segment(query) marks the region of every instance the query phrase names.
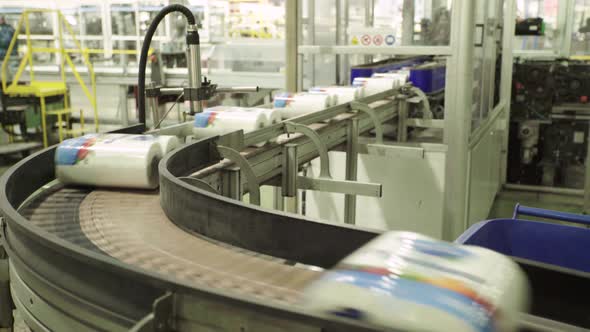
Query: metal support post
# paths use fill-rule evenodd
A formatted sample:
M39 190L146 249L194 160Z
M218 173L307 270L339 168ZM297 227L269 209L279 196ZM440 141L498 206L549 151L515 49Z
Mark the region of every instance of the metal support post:
M365 0L365 27L370 28L374 27L374 9L375 1L373 0ZM369 63L373 61L373 56L371 55L366 55L365 58L365 63Z
M409 105L407 98L408 97L404 95L398 96L399 104L398 118L397 139L398 142L407 142L407 125Z
M585 164L585 177L584 198L583 213L586 214L590 214L590 132L586 141L587 147L587 154Z
M298 69L298 34L299 36L298 26L299 0L287 0L285 7L286 12L285 14L286 22L285 26L286 42L286 81L285 86L287 91L297 91Z
M188 59L187 63L188 67L189 77L189 88L197 88L197 89L201 87L201 64L200 43L198 39L197 29L198 31L197 25L190 25L187 30L187 37ZM190 110L191 114L198 113L202 112L202 105L201 101L191 100L190 103ZM197 40L196 43L188 37L194 35L196 35Z
M315 34L316 36L315 21L315 9L316 5L315 0L308 0L308 16L307 20L308 42L309 45L315 45L316 41ZM309 71L311 86L315 86L316 78L315 71L316 73L316 55L312 54L309 56L311 71Z
M346 180L351 181L357 181L358 156L359 152L358 146L359 128L359 119L355 117L350 120L348 130L346 164ZM348 224L355 224L356 214L356 195L347 195L345 197L345 207L344 222Z
M404 0L403 3L402 36L402 46L408 46L413 44L414 30L414 25L415 7L414 0Z
M451 38L451 44L452 54L447 61L447 82L454 82L447 85L445 93L445 120L444 141L448 148L446 158L443 215L443 239L452 241L462 234L467 224L467 218L468 180L466 176L469 170L468 165L468 147L471 130L471 121L474 54L474 16L475 2L470 0L455 0L453 4Z
M127 92L128 86L126 85L119 85L119 92L120 112L120 116L121 124L125 127L129 125L128 113Z
M298 209L297 195L298 187L297 189L298 173L298 155L297 151L298 147L296 144L286 144L283 150L283 154L282 189L282 195L287 198L286 207L287 212L297 213Z
M243 192L241 184L240 171L239 167L234 167L224 171L223 180L223 193L222 191L223 196L233 199L241 201L242 200Z

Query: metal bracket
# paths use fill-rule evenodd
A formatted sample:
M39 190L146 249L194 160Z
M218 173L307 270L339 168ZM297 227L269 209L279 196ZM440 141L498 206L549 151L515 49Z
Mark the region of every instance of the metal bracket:
M432 114L430 102L427 95L419 88L417 87L413 87L409 90L417 95L422 102L424 106L423 117L423 119L427 120L433 118L433 114Z
M129 331L132 332L168 332L173 330L173 293L168 292L155 300L152 307L152 312L147 315L134 325Z
M250 195L250 203L256 205L260 205L260 184L257 177L254 172L252 168L246 158L242 156L239 152L233 149L226 147L222 146L218 146L217 148L221 156L228 159L240 167L241 172L246 178Z
M314 144L318 150L320 161L320 178L326 178L331 179L328 150L324 143L321 140L320 136L314 130L309 127L305 125L295 123L288 121L284 122L286 133L299 133L304 135L310 139Z
M218 194L220 193L208 183L200 179L191 177L180 177L179 179L188 184L197 188L211 193Z
M382 185L375 183L367 183L352 181L315 178L311 178L303 176L298 176L297 183L299 189L321 191L326 192L375 197L382 197Z
M382 124L379 120L374 109L373 109L367 104L356 101L350 102L350 105L352 110L363 112L369 115L372 120L374 124L376 136L376 144L383 144L383 129Z

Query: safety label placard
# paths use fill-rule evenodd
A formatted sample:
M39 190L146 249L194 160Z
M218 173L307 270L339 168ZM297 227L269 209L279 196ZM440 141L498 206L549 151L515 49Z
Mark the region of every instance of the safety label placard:
M396 46L396 40L395 33L392 29L372 28L350 28L349 33L348 44L354 46L375 47L392 46Z

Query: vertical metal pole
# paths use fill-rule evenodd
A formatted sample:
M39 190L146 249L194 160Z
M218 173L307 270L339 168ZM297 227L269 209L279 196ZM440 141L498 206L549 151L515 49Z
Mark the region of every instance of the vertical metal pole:
M286 144L283 150L283 158L282 185L282 195L287 198L286 203L286 212L298 213L298 208L297 196L298 191L297 187L298 169L298 159L297 144Z
M282 194L281 187L273 187L273 194L274 198L273 203L273 207L275 210L282 211L284 208L284 199Z
M315 7L316 5L315 0L308 0L308 9L307 28L309 40L308 45L316 45L316 39L315 16ZM313 53L310 56L310 65L311 69L310 76L311 87L315 86L316 82L316 77L315 73L316 69L316 57Z
M287 0L285 8L286 26L285 30L286 38L286 78L285 87L287 91L297 91L298 69L298 26L299 0Z
M358 155L359 153L358 148L359 126L359 119L355 117L350 120L348 128L346 166L346 180L353 181L357 181L358 163ZM356 196L347 194L345 196L345 201L344 222L348 224L355 224L356 214Z
M241 183L240 170L237 166L233 168L229 169L224 172L223 181L222 194L226 197L241 201L243 194Z
M342 17L343 11L342 0L336 0L336 36L335 45L340 45L342 42L342 37L343 33L342 28ZM336 73L335 82L338 85L342 83L341 76L341 62L342 56L338 54L335 57L335 69Z
M365 27L370 28L374 27L374 0L365 0ZM372 62L373 56L369 55L365 55L365 63L369 63Z
M451 41L452 54L448 61L447 74L447 82L454 82L446 85L445 96L446 104L444 140L448 147L446 158L443 213L443 222L442 237L446 240L454 240L463 232L467 219L466 207L467 203L467 187L468 181L465 176L468 172L468 146L471 129L472 92L473 79L474 31L474 0L455 0L453 3Z
M342 28L344 36L343 44L347 44L349 39L348 31L349 23L349 0L342 0L343 2L342 6L344 15L343 19L344 23ZM347 86L350 79L350 70L349 72L350 64L350 54L345 54L343 63L344 62L342 66L344 71L343 79L342 83Z
M407 123L409 104L405 95L401 95L397 97L399 101L398 117L397 140L399 142L407 142Z
M197 43L191 42L189 44L189 35L194 34L198 36L197 29L197 25L190 25L187 30L187 37L188 59L187 63L188 67L189 85L190 88L201 88L201 64L200 43L197 36ZM190 100L190 113L198 113L202 112L202 105L201 101Z
M414 23L415 9L414 0L404 0L403 5L403 10L402 17L403 15L402 26L402 46L408 46L413 44L414 30Z
M127 85L119 85L119 90L120 112L120 116L121 124L124 126L128 126L129 122L128 115L127 91Z
M512 80L513 72L514 54L513 56L515 27L514 23L516 18L516 0L506 0L503 20L502 63L500 95L501 101L503 101L505 106L504 117L504 123L502 137L503 141L502 146L501 170L500 177L502 184L506 183L507 177L507 163L510 119L511 109Z
M584 194L583 213L586 214L590 214L590 130L586 141L587 147L587 154L585 162L585 179Z

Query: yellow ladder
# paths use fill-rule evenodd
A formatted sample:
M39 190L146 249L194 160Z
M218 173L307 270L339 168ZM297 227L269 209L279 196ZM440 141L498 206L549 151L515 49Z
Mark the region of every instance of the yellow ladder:
M67 136L76 136L84 133L84 116L80 110L80 130L70 130L66 127L72 112L69 102L68 88L66 82L66 63L93 107L95 132L99 131L99 123L96 96L96 80L94 70L88 56L92 50L84 49L76 38L72 27L59 10L35 9L27 9L22 13L15 29L15 33L8 49L1 68L2 72L2 87L5 94L12 97L24 96L38 98L40 106L43 137L43 143L46 148L48 143L47 116L57 116L58 135L60 142ZM29 14L37 12L55 13L57 19L59 32L59 48L37 48L32 46L30 33ZM36 81L33 68L33 53L52 53L60 55L61 81L48 82L44 81ZM10 85L7 84L7 68L12 51L15 46L23 24L25 29L26 39L26 52ZM71 53L80 53L90 76L90 88L77 70L70 56ZM53 96L63 96L64 104L64 109L47 111L46 98ZM65 49L63 35L64 26L77 48L71 49ZM26 85L19 85L18 81L28 63L30 83Z

